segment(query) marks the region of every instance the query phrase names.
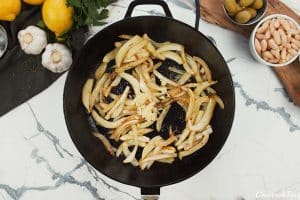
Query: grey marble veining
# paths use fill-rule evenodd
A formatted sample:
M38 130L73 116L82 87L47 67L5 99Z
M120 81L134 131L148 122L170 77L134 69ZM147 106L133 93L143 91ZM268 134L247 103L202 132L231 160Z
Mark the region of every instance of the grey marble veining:
M228 59L226 61L227 65L228 64L236 60L236 57L232 57Z
M97 199L101 199L97 192L97 189L93 186L92 186L90 182L78 182L75 178L71 176L75 171L85 166L90 174L96 181L100 181L104 186L115 191L115 192L119 192L127 195L129 198L137 200L137 198L130 194L126 192L122 191L116 187L107 183L104 179L100 177L95 169L86 161L82 158L80 158L81 162L73 169L64 175L59 174L59 173L54 171L49 162L43 157L38 154L38 149L36 149L32 152L31 157L38 163L42 162L46 164L47 169L53 176L57 181L54 189L60 186L65 183L74 184L84 187ZM44 128L42 124L38 119L29 102L27 104L35 120L37 129L41 133L43 133L46 137L52 144L54 146L57 153L61 158L64 158L64 153L71 157L75 156L61 145L58 138L53 134L49 131Z
M54 169L51 164L44 156L40 154L39 149L35 147L31 153L31 158L39 165L44 164L47 171L51 174L51 178L56 182L51 185L47 185L37 186L33 187L24 185L23 187L14 188L9 185L0 182L0 189L4 190L12 199L17 200L21 198L25 193L32 191L44 191L53 190L57 189L65 184L69 184L76 185L80 187L85 188L95 199L104 200L104 198L99 195L101 191L89 181L80 181L75 178L72 174L85 166L90 175L94 178L96 182L101 182L103 186L107 187L110 190L112 190L117 193L122 193L128 196L129 200L130 199L138 200L138 198L128 193L121 190L114 186L107 183L104 179L99 176L97 171L86 161L82 158L80 158L80 163L66 173L62 174ZM42 124L38 119L30 103L27 103L28 106L36 123L36 128L39 133L29 138L23 138L28 141L31 139L41 135L42 134L50 141L55 148L56 152L62 159L65 158L65 154L71 157L74 157L74 155L61 145L58 138L53 134L49 131L44 128Z
M207 24L202 21L200 25L202 30L206 34L212 34L218 43L218 48L226 58L234 80L237 103L237 113L234 125L231 133L218 157L206 168L202 172L183 182L162 189L161 200L167 200L232 199L254 199L257 192L269 192L280 193L290 191L300 195L299 173L300 160L298 155L300 135L291 133L300 133L299 109L291 104L282 86L277 80L276 76L267 69L249 59L247 52L240 49L242 41L236 41L237 35ZM59 84L55 84L30 103L23 106L0 120L0 200L19 200L61 199L61 193L74 199L139 200L139 189L114 182L105 177L95 169L76 152L75 148L71 148L72 142L70 138L64 137L67 133L62 121L63 117L49 114L53 109L62 108L62 94L64 79ZM166 0L174 17L177 19L193 26L195 16L193 0ZM248 122L248 117L255 118L260 128L266 129L271 125L265 118L266 114L274 122L283 122L271 124L274 130L278 130L285 134L265 134L262 141L261 133L250 130L244 129ZM129 3L127 0L119 0L113 4L108 22L112 23L123 18ZM135 9L136 15L164 15L162 11L152 6ZM284 0L290 2L294 2L293 5L298 5L298 0ZM258 75L263 83L255 81ZM233 43L222 42L224 38ZM249 113L242 112L247 108ZM17 119L19 125L15 126ZM56 127L52 127L54 123Z
M51 174L52 175L52 179L56 181L54 185L39 186L37 187L23 186L19 188L14 189L8 185L2 184L0 184L0 189L1 189L5 190L10 197L15 200L17 200L21 198L26 192L35 191L39 191L54 190L58 188L67 183L77 185L86 189L92 194L95 199L104 200L104 198L101 198L97 192L97 188L91 185L92 184L88 181L79 181L75 179L72 175L75 171L82 167L83 163L78 164L75 168L64 174L61 174L53 169L47 159L40 155L39 154L38 149L34 149L31 154L31 158L35 160L37 164L45 164L47 169Z
M38 132L43 134L51 141L57 152L61 158L64 158L64 154L66 154L72 157L74 155L72 154L60 144L59 139L53 134L50 131L46 130L38 120L30 104L30 103L27 102L28 107L29 107L32 114L36 122L37 130Z
M259 101L249 96L240 83L236 82L234 82L234 86L238 89L242 97L246 100L245 104L246 106L250 106L252 105L256 106L256 109L259 110L269 111L275 114L277 114L288 124L290 128L290 132L298 131L300 130L300 126L294 122L291 118L291 116L286 110L284 107L273 107L269 105L266 101Z

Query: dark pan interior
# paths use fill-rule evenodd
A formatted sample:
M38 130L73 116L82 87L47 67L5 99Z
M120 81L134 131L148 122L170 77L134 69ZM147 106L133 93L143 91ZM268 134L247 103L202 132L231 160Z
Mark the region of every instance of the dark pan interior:
M156 16L144 16L126 19L111 25L100 32L90 39L81 51L71 70L68 75L65 87L64 96L64 109L67 126L71 137L78 150L88 162L102 173L120 182L140 187L157 187L179 182L195 174L208 165L222 148L230 131L233 121L235 105L233 85L230 73L226 64L222 56L210 41L204 36L187 25L175 20L168 18ZM121 34L141 34L147 33L151 38L159 42L170 41L179 43L184 45L187 52L193 55L202 57L208 64L212 70L213 78L219 82L214 88L223 100L225 105L225 110L217 108L211 124L214 130L206 146L199 151L181 161L176 161L173 165L163 164L155 164L148 170L143 171L128 164L123 164L121 159L111 157L104 149L101 143L91 135L91 128L88 121L88 117L81 102L81 90L84 83L88 77L92 76L105 54L114 48L114 42L118 40L117 36ZM176 110L172 116L175 121L179 119Z

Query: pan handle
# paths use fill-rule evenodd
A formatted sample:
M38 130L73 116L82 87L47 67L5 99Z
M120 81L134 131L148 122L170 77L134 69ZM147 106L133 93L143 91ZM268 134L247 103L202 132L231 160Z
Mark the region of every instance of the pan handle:
M162 0L135 0L131 2L128 8L124 18L130 18L132 14L134 8L139 5L160 5L163 9L167 17L173 18L173 17L169 8L167 4L167 3ZM199 28L200 14L200 0L195 0L196 11L195 30L199 31L198 30Z
M132 14L133 10L136 6L143 5L158 5L162 7L167 17L173 18L173 17L169 8L167 4L167 3L162 0L135 0L131 2L128 8L124 18L130 18Z
M159 200L160 193L160 189L159 187L157 188L141 188L142 199L145 200Z

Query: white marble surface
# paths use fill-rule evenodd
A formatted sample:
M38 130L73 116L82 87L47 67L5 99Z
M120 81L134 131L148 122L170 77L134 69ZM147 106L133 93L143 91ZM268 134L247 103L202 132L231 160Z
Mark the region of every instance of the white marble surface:
M229 62L229 66L234 79L236 95L236 115L231 133L224 147L215 160L199 173L191 178L180 183L162 188L161 193L161 200L171 200L228 199L251 199L271 195L279 199L286 197L285 199L300 199L300 108L293 105L289 100L272 70L259 64L252 59L248 51L248 41L241 36L201 21L200 29L203 33L211 35L216 41L218 48ZM63 114L63 90L66 73L48 89L4 116L0 118L0 200L20 199L24 200L57 199L100 199L125 200L140 199L139 189L119 183L104 176L91 167L80 155L73 144L67 132ZM175 18L192 25L194 21L194 13L189 9L178 7L179 3L169 0L169 5ZM124 0L116 3L110 7L111 17L106 21L110 23L122 18L129 2ZM149 11L153 14L158 14L162 11L154 7L142 7L135 14L145 14ZM297 10L300 10L299 0L286 0L289 5ZM94 28L94 32L100 29Z

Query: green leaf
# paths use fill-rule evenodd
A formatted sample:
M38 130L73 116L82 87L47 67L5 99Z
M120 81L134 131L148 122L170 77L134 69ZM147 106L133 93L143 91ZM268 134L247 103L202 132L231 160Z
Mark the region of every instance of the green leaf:
M94 0L82 0L82 7L86 7L86 8L91 4L89 3L94 2Z
M102 26L108 23L100 21L95 20L97 21L93 21L93 25L96 26Z
M67 0L67 4L70 6L81 8L82 5L81 0Z
M110 2L110 0L95 0L98 6L100 7L104 7L104 8L108 6Z
M89 25L93 24L93 19L92 18L88 16L85 20L85 22L83 22L87 25Z
M115 0L67 0L67 4L74 7L74 12L73 16L74 24L72 30L77 29L84 26L94 25L96 26L100 26L106 24L102 20L108 17L108 11L109 10L105 9L110 3L114 1ZM66 37L64 34L63 38L65 42L65 43L69 43L71 36ZM69 31L66 35L70 35Z
M96 19L98 15L98 12L95 4L91 2L91 3L88 7L88 13L91 18Z
M97 20L101 20L107 18L108 16L108 12L110 12L106 9L102 9L100 13L98 14L97 19Z
M43 20L40 20L37 24L37 26L43 29L47 28L46 27L46 26Z

